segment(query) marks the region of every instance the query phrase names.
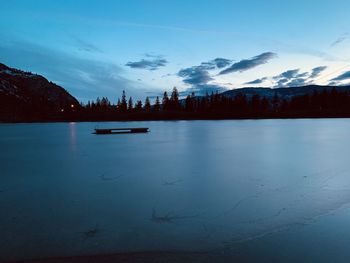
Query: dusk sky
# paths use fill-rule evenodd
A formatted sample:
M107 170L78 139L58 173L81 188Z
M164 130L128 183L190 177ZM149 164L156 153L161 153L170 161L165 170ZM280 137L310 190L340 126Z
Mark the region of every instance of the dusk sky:
M175 85L183 95L195 90L197 95L212 91L244 87L285 87L312 84L350 84L350 25L349 20L350 0L328 1L324 0L312 1L262 1L258 0L174 1L133 0L123 1L89 1L85 0L59 1L48 0L22 1L1 1L0 16L0 62L9 66L37 73L62 86L80 100L85 101L99 97L106 96L115 103L122 90L137 98L152 97L160 94L165 90L170 91Z

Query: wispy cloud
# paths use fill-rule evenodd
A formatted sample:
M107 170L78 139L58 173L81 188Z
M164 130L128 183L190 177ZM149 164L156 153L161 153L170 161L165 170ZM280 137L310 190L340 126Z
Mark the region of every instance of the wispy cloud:
M91 52L103 53L103 51L95 45L87 41L77 37L74 37L75 41L77 44L77 46L80 51Z
M256 79L252 81L247 82L244 84L251 85L261 84L268 79L267 77L263 77L263 78Z
M284 72L283 72L279 75L275 76L274 79L280 79L284 78L287 79L291 79L297 77L299 73L300 69L291 69L293 70L288 70Z
M313 68L311 74L310 73L310 78L315 78L319 76L323 71L327 69L327 66L321 66Z
M157 24L137 23L130 23L121 21L101 20L93 20L89 19L87 22L95 24L98 23L104 26L114 26L132 28L137 28L158 29L163 30L166 32L171 31L186 32L194 34L212 34L216 36L219 34L222 35L231 35L239 37L246 40L253 41L264 44L268 43L271 45L278 47L279 50L284 50L285 52L303 54L309 55L322 58L327 60L334 61L338 60L343 61L347 59L337 57L327 52L320 50L313 46L312 47L303 45L299 43L297 44L288 42L284 42L280 39L272 38L262 34L253 34L252 32L240 31L210 30L203 28L198 28L180 27L164 25ZM347 33L343 35L349 35ZM341 42L345 40L344 38Z
M330 46L332 47L336 46L345 41L348 37L348 33L345 33L339 37L333 42L332 42Z
M347 71L338 76L330 80L334 82L335 81L341 81L350 79L350 71Z
M156 58L160 59L164 57L165 56L157 54L151 53L145 53L144 56L150 58Z
M221 75L236 72L241 72L249 70L263 64L265 64L270 60L277 57L277 54L272 52L266 52L261 54L250 59L245 59L238 62L223 70L219 73Z
M300 72L300 69L291 69L283 72L278 75L270 77L265 77L261 78L248 82L244 83L250 85L255 85L260 84L267 80L271 80L274 84L274 87L294 87L308 85L313 84L314 79L320 75L323 71L327 69L327 67L325 66L319 66L314 68L310 71Z
M306 46L302 44L298 43L299 44L283 42L279 40L272 40L271 38L271 44L276 48L282 52L282 51L287 53L296 54L303 54L307 55L321 58L325 60L332 61L347 61L349 60L345 58L341 58L329 53L322 50L317 49L317 47L311 46Z
M136 69L142 69L151 70L151 71L159 69L161 67L165 67L168 62L168 61L160 56L150 55L151 54L146 54L147 58L148 57L153 59L142 59L139 61L134 62L130 62L126 63L126 66Z

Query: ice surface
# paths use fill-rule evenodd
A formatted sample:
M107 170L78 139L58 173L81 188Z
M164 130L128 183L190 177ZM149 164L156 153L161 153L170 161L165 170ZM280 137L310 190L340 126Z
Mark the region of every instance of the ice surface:
M97 123L13 124L0 124L0 234L0 260L122 252L145 251L210 251L234 248L272 234L291 230L298 231L307 225L317 224L318 219L349 203L350 199L349 151L350 147L350 122L344 119L324 120L313 120L185 121L166 122L100 123L99 127L149 127L152 132L145 134L129 134L98 136L91 134Z

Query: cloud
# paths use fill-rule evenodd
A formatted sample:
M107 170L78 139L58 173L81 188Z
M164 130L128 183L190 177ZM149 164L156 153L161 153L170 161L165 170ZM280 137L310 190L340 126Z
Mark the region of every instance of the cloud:
M245 84L246 84L250 85L261 84L268 79L267 77L263 77L263 78L253 80L253 81L246 82Z
M275 76L271 78L277 82L275 82L275 86L276 88L287 87L295 87L302 86L306 84L307 84L310 73L308 72L304 72L300 73L300 69L292 69L285 71L280 74L276 76Z
M229 65L232 61L233 60L222 58L217 58L207 62L203 62L198 66L194 66L180 70L177 75L183 78L183 82L187 84L194 85L200 85L205 84L214 79L209 75L209 70L220 69Z
M207 62L203 62L198 66L194 66L187 68L181 69L177 74L177 76L181 77L183 82L192 86L179 94L183 94L187 95L188 94L194 92L198 95L203 95L208 92L208 93L225 90L225 88L219 85L213 84L208 84L208 82L214 80L211 76L209 72L211 70L220 69L228 66L233 60L222 58L216 58Z
M330 46L333 47L341 43L347 39L348 37L348 33L344 33L343 35L339 37L333 42L332 42Z
M261 78L251 81L245 83L245 84L252 85L260 84L269 79L270 79L274 82L274 86L275 88L284 87L293 87L298 86L309 85L313 83L314 79L320 75L323 71L327 69L327 66L319 66L314 68L310 71L300 72L300 69L291 69L283 72L278 75L271 77L265 77Z
M245 84L252 85L260 84L269 79L270 79L274 82L274 86L275 88L284 87L292 87L299 86L308 85L312 84L314 79L320 75L323 71L327 69L327 66L319 66L314 68L310 71L300 72L300 69L291 69L283 72L278 75L271 77L265 77L261 78L251 81L245 83Z
M321 66L313 69L312 69L311 73L309 72L301 72L300 74L300 69L293 69L285 71L278 75L270 78L272 81L275 81L275 87L289 87L300 86L310 84L311 79L320 74L326 67ZM247 84L252 85L259 84L263 83L265 80L269 79L269 77L265 77L244 83Z
M344 58L340 58L331 54L317 49L316 50L314 46L305 46L298 44L294 44L290 43L282 42L278 40L273 40L273 42L274 46L278 48L281 51L294 54L303 54L317 57L330 61L346 61L348 60Z
M140 61L134 62L129 62L125 65L131 68L138 69L156 70L161 67L165 67L168 62L167 60L159 56L158 56L153 59L141 59ZM152 55L151 55L147 54L147 57L154 56Z
M276 77L279 78L284 78L289 79L294 78L298 75L299 71L299 69L295 69L291 70L288 70L282 73L278 76Z
M0 58L2 62L10 66L44 75L50 80L64 87L75 96L82 100L94 99L98 96L107 96L110 98L115 98L120 95L123 89L127 90L130 95L137 96L141 96L142 92L136 87L134 82L122 77L123 69L115 64L102 61L90 60L91 59L77 57L68 53L45 47L34 43L13 40L11 41L4 41L0 43Z
M330 80L334 82L335 81L341 81L350 79L350 71L347 71L338 76Z
M81 51L90 52L103 53L103 51L95 45L89 42L84 40L77 37L74 37L75 40L78 46L78 49Z
M161 76L161 78L164 78L169 77L175 74L168 73L166 74Z
M232 61L233 60L222 58L217 58L209 62L210 63L214 65L218 68L220 69L229 66Z
M266 52L261 54L250 59L245 59L235 63L226 69L221 71L219 74L221 75L236 72L242 72L256 67L260 65L265 64L270 60L277 57L277 54L276 54L272 52Z
M295 77L298 78L302 78L307 77L311 74L308 72L302 72L304 73L300 73Z
M231 64L232 60L223 58L217 58L212 60L211 60L207 62L202 62L199 67L203 68L201 69L209 70L220 69L226 67Z
M161 58L164 56L160 55L159 55L151 53L145 53L144 55L145 57L154 58Z
M336 86L340 83L337 81L331 81L326 85L331 86Z
M315 78L319 76L323 71L327 69L327 66L321 66L313 68L311 73L310 78Z
M299 73L299 69L291 69L293 70L288 70L282 73L281 74L274 77L273 78L277 80L282 79L291 79L297 77Z
M194 92L196 96L204 96L204 95L218 92L219 93L223 92L227 90L226 88L219 85L207 84L202 84L200 85L194 86L183 91L179 92L180 96L186 96Z
M276 81L275 87L289 87L302 86L308 84L309 84L310 73L308 72L304 72L300 73L300 69L293 69L285 71L278 75L273 77L272 79Z
M309 84L307 81L307 79L303 78L296 78L294 79L293 79L285 85L287 86L285 87L296 87L303 86Z
M279 79L276 84L276 87L281 87L286 86L286 85L290 80L291 79L283 78L281 79Z
M178 72L178 76L182 77L184 83L194 85L199 85L208 83L211 80L213 80L210 76L208 71L204 68L206 67L198 66L194 66L192 67L183 69Z

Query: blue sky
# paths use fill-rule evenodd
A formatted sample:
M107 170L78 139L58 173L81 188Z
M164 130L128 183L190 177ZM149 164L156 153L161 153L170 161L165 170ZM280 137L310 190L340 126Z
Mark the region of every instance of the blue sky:
M65 88L72 94L83 101L107 95L114 103L124 88L129 95L139 98L156 95L175 86L184 94L194 91L198 94L206 92L250 86L288 87L313 83L320 84L346 84L350 82L350 25L348 15L350 8L350 2L345 0L329 1L272 1L248 0L242 1L225 0L207 1L183 0L171 1L137 0L120 1L64 0L58 1L50 0L2 1L0 12L0 62L15 67L41 74Z

